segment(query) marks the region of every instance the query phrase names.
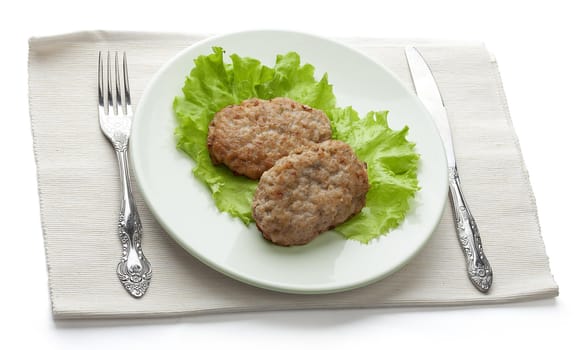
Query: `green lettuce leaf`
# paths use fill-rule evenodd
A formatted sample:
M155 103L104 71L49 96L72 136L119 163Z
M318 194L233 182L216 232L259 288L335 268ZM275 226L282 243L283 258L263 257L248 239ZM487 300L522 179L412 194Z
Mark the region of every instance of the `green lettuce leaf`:
M333 129L333 136L349 144L360 159L366 163L370 186L366 199L366 205L360 213L334 229L350 239L354 239L366 243L395 227L399 225L409 209L409 200L419 188L417 177L417 171L419 156L414 149L415 145L407 140L408 126L397 132L389 128L387 121L387 111L369 112L363 119L359 118L358 113L348 106L343 109L335 109L328 113Z
M225 107L253 97L268 99L276 97L287 97L324 111L330 118L334 138L349 143L360 159L367 163L370 185L366 206L361 213L334 229L348 238L366 243L388 232L402 221L409 208L409 202L419 188L417 178L418 155L414 150L414 144L406 140L408 127L395 131L388 127L386 111L370 112L362 119L352 107L336 108L336 99L326 73L319 81L314 77L315 68L309 64L301 65L299 54L292 52L277 56L275 65L271 67L265 66L256 59L231 55L229 64L224 61L224 49L214 46L212 54L198 56L194 61L195 66L187 77L183 89L183 95L175 98L173 107L178 123L176 130L177 147L194 160L193 175L207 185L218 209L240 219L246 224L252 223L251 202L258 182L242 176L235 176L226 166L214 166L211 162L206 145L208 126L215 113Z

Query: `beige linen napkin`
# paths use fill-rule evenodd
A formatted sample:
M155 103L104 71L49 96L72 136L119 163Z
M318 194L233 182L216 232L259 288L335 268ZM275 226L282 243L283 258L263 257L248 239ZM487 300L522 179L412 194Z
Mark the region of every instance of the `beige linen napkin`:
M137 33L96 31L31 39L29 57L29 98L37 169L42 221L53 313L55 318L126 317L166 316L216 312L326 308L344 308L425 305L456 305L497 303L555 297L559 291L551 273L540 232L534 198L510 118L496 62L481 44L419 41L412 42L376 39L357 39L341 40L382 63L398 75L408 86L412 86L403 48L408 44L416 44L432 66L448 108L465 192L478 222L487 255L494 268L494 284L488 295L480 294L470 283L466 276L464 259L456 238L449 205L445 210L441 223L426 247L407 265L396 273L372 285L351 291L327 295L293 295L262 290L231 279L211 269L189 255L160 228L137 193L137 199L144 226L143 248L154 267L154 276L148 293L140 300L132 299L121 286L116 276L115 267L121 251L116 229L119 200L119 181L114 153L98 128L96 102L96 59L98 50L125 50L130 58L132 93L137 103L150 78L169 58L203 37L177 34Z

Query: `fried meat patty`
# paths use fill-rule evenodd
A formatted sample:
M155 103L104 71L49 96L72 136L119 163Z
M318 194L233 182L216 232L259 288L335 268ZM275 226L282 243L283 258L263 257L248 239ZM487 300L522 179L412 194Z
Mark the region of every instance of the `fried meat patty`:
M341 141L331 140L303 147L276 162L274 166L264 173L261 178L253 199L252 207L253 215L257 226L265 238L276 244L285 246L306 244L320 234L342 223L360 211L365 206L365 200L369 187L366 165L358 159L349 145Z
M287 155L294 150L302 146L321 142L331 138L331 129L330 122L325 113L287 98L275 98L271 100L252 99L244 101L240 104L226 107L216 113L209 126L207 144L212 162L216 165L223 163L235 173L247 176L252 179L259 179L263 172L272 167L277 160Z

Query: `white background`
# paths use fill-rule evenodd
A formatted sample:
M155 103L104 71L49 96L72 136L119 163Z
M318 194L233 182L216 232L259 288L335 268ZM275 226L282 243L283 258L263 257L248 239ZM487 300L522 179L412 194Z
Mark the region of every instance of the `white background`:
M0 349L34 348L39 349L193 348L202 349L229 346L237 349L344 348L406 348L418 346L433 348L479 348L536 347L578 348L577 331L579 323L578 251L580 231L576 220L580 214L577 164L580 147L580 88L579 11L573 7L574 1L391 1L279 1L173 1L91 1L5 1L0 8L1 43L0 116L0 205ZM560 288L560 297L551 300L485 307L447 308L408 308L334 311L302 311L234 314L160 320L77 323L57 323L51 319L27 100L27 39L31 36L42 36L91 29L162 31L210 34L249 29L293 29L331 37L365 36L397 38L463 39L484 41L498 60L511 113L536 197L542 230L553 273Z

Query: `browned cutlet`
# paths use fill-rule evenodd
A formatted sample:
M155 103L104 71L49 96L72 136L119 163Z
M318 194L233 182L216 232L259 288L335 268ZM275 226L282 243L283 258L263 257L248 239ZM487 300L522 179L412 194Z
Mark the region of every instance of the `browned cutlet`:
M285 246L306 244L320 234L344 222L363 209L369 186L366 164L359 160L350 146L342 141L331 140L303 147L276 162L274 166L262 175L253 199L253 216L259 229L265 238L276 244Z
M275 98L271 100L249 99L238 105L229 106L216 113L209 126L207 144L211 159L215 165L224 164L231 169L234 173L244 175L252 179L259 179L264 171L272 167L277 160L287 155L294 150L302 146L322 142L331 138L331 126L328 118L323 111L312 108L287 98Z

